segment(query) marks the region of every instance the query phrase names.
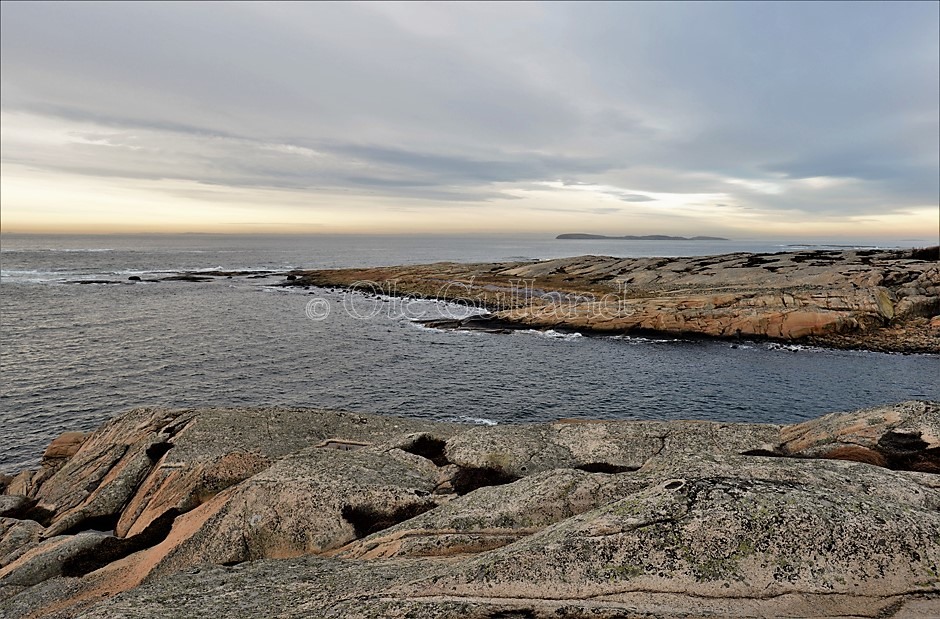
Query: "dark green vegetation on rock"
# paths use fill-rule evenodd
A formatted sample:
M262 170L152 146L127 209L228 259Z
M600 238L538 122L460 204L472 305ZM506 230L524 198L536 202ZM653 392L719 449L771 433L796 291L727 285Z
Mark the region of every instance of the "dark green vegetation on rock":
M68 433L51 444L40 468L3 480L0 514L0 616L6 617L472 617L589 617L938 616L940 604L940 404L914 401L848 413L836 413L793 426L682 421L599 421L481 427L319 410L289 409L137 409L120 416L90 435Z

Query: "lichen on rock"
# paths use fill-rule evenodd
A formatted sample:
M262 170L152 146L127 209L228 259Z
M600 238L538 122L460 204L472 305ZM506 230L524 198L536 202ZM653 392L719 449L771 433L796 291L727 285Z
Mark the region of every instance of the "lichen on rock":
M238 617L583 617L928 616L940 614L940 480L933 468L940 408L936 402L905 403L833 415L790 426L682 421L600 421L479 427L329 411L297 409L137 409L113 420L59 457L54 473L35 473L30 495L11 493L25 484L7 484L0 527L0 609L4 617ZM117 524L115 531L90 529Z

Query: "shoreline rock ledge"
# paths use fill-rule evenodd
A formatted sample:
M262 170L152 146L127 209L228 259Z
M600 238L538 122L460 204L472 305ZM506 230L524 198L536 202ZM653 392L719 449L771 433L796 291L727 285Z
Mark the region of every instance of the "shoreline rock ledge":
M536 261L470 264L446 263L351 269L295 271L280 286L348 287L363 292L436 299L468 304L491 312L485 319L439 320L429 326L456 329L549 329L611 335L629 334L730 339L747 338L889 352L940 354L940 247L909 250L862 249L841 251L813 250L773 253L741 253L693 257L625 258L593 255Z
M769 617L940 617L940 402L910 401L853 412L837 413L789 426L688 421L560 421L552 423L476 426L323 410L282 408L134 409L89 434L68 433L51 445L39 468L2 479L0 499L0 617L12 618L319 617L460 618Z

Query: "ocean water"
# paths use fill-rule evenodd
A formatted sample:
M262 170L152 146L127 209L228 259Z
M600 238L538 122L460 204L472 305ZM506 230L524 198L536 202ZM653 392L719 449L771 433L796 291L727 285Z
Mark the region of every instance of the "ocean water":
M583 254L641 255L705 255L740 251L784 251L789 243L745 242L565 241L542 237L383 237L369 236L297 237L205 235L53 236L2 235L0 249L0 471L11 472L36 464L47 442L65 430L91 430L115 414L135 406L278 405L330 408L479 423L546 421L560 418L687 419L792 423L835 410L848 410L913 398L940 399L940 356L867 353L748 342L737 343L649 338L589 337L551 332L521 331L510 335L432 330L413 320L461 313L467 309L425 301L406 303L399 299L370 299L337 290L276 288L277 277L218 279L208 282L131 283L126 279L135 274L145 279L187 270L277 270L434 262L540 259ZM121 282L116 284L72 284L89 279Z

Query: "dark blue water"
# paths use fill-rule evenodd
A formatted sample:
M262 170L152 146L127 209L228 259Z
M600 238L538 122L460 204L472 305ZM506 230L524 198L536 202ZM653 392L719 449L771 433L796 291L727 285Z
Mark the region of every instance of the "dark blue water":
M284 290L270 286L280 278L106 285L67 284L74 279L113 279L191 269L270 269L414 263L448 260L479 261L554 257L587 253L619 255L708 254L736 251L778 251L776 243L670 243L567 241L530 237L289 237L156 236L98 237L14 237L2 236L0 291L0 471L12 471L35 463L46 443L64 430L94 428L113 415L134 406L283 405L336 408L439 419L485 422L543 421L566 417L638 419L698 419L790 423L822 414L914 398L940 399L938 356L865 353L746 343L737 347L718 342L583 337L527 332L505 335L435 331L417 326L410 318L461 309L424 302L403 308L399 300L370 301L324 290ZM304 311L315 297L330 311L326 320L310 320ZM377 314L361 321L344 309L344 302Z

